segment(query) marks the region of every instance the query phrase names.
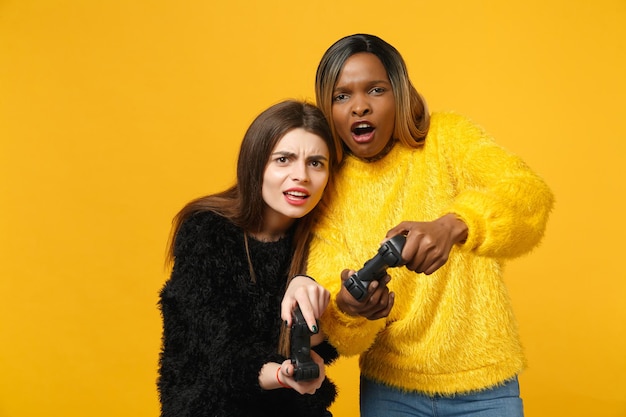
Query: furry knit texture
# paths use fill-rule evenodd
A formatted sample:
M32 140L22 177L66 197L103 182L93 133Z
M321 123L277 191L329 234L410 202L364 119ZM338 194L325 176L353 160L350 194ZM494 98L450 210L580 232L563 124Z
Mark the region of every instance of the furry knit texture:
M311 417L322 417L336 396L335 386L327 379L314 395L301 395L289 389L263 390L258 383L258 375L264 363L273 362L281 363L286 359L277 354L279 333L281 325L280 307L292 253L291 236L269 243L249 239L251 258L257 278L256 284L251 281L245 250L243 232L225 219L213 213L208 212L195 215L183 224L178 234L175 250L175 261L171 276L160 293L160 306L163 318L163 342L160 360L158 387L160 397L162 417L241 416L251 417L296 415ZM337 356L337 352L326 343L314 348L328 362Z
M454 113L432 114L430 131L422 148L413 149L397 144L385 158L373 163L367 163L348 155L337 179L335 192L316 230L311 248L308 272L335 295L341 286L339 275L344 268L357 270L375 254L387 231L402 221L430 221L448 213L454 213L468 225L469 233L466 242L453 248L447 263L432 275L417 274L404 268L389 268L392 278L389 286L396 294L395 304L388 318L373 321L349 316L338 310L334 297L320 324L341 355L360 355L361 372L365 376L401 389L432 394L450 394L476 391L497 385L521 372L526 364L517 326L503 279L504 261L527 253L540 242L553 204L553 194L542 179L531 171L521 159L500 147L479 127L466 118Z

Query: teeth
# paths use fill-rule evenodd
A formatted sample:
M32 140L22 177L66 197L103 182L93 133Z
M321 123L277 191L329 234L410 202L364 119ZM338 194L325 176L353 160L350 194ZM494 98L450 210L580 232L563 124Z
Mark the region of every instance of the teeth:
M294 191L290 191L285 193L287 193L287 194L299 197L303 197L307 196L307 194L302 192Z
M372 125L365 123L361 123L357 125L356 128L368 128Z

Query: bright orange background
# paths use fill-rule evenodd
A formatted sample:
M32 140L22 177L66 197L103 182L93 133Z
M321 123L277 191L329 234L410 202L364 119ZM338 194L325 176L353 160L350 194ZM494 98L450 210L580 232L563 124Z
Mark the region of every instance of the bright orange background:
M483 125L506 147L522 156L552 187L558 200L543 245L532 254L510 264L507 277L530 363L520 382L528 416L626 416L626 275L624 271L624 155L626 136L626 4L625 0L435 1L320 0L303 2L117 0L97 1L0 0L0 361L0 416L157 416L158 410L155 382L161 327L156 295L167 276L162 264L171 217L187 200L231 185L239 143L248 124L265 107L284 98L313 98L314 68L325 49L339 37L356 32L376 33L396 46L405 56L412 78L433 110L456 109ZM333 410L340 417L357 417L358 374L354 360L343 359L329 371L342 390Z

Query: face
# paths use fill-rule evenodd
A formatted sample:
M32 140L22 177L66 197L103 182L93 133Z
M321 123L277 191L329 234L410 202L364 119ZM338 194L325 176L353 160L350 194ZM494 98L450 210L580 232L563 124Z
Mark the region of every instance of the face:
M280 229L285 230L293 223L294 219L302 217L311 211L320 200L329 178L329 150L324 140L320 137L301 128L297 128L290 131L280 139L271 154L264 173L262 188L262 194L266 207L264 215L266 222L265 228Z
M347 59L341 71L333 92L332 113L332 121L338 134L354 155L363 158L370 158L379 154L385 147L393 135L395 120L395 105L394 96L387 72L378 57L370 53L357 53Z

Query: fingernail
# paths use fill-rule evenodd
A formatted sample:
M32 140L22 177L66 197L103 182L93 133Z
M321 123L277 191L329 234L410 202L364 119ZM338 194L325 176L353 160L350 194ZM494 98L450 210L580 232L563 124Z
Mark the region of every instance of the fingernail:
M318 332L318 327L315 325L313 325L312 328L312 332L315 334L319 333Z
M284 322L284 326L287 327L288 326L288 322L286 319Z

